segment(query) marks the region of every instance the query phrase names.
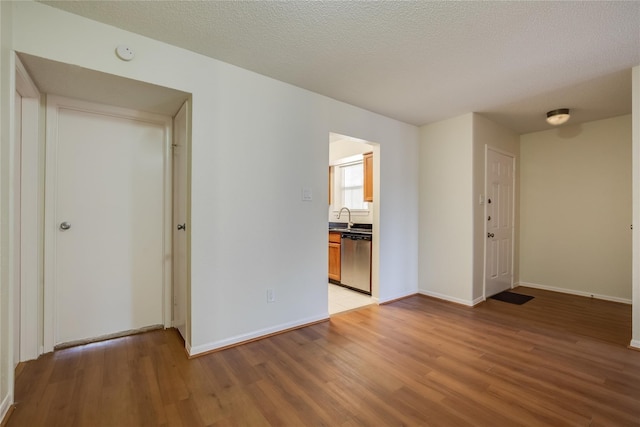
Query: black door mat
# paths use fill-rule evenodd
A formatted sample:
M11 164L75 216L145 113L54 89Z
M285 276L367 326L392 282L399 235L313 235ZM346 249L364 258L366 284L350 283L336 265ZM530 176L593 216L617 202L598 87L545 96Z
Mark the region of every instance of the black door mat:
M533 296L525 295L507 291L504 291L490 297L492 299L493 299L513 304L521 305L525 303L534 298Z

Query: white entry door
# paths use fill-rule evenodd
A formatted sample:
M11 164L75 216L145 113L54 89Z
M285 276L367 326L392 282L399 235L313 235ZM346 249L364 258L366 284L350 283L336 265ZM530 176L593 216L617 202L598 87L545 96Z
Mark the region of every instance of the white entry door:
M486 259L485 272L485 298L512 287L513 273L514 196L514 177L515 161L514 157L488 148L486 152L486 231L487 229L485 252Z
M50 96L47 108L47 231L51 244L46 250L48 274L45 286L45 304L52 303L54 330L53 345L94 338L146 327L164 324L167 265L170 261L170 252L166 248L167 232L170 204L170 167L167 153L170 140L170 118ZM47 301L46 294L53 295L53 301Z

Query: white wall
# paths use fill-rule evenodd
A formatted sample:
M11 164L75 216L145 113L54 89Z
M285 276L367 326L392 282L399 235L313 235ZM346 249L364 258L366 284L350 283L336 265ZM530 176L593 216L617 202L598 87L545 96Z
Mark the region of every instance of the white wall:
M419 289L421 293L468 305L473 305L473 294L472 290L474 257L473 248L474 207L473 202L473 170L474 166L473 151L473 113L464 115L421 127L420 158L420 174L419 281Z
M200 55L32 2L15 2L14 7L14 47L17 51L184 91L193 94L192 138L191 311L192 338L191 353L198 353L264 334L327 317L326 264L327 182L328 136L331 131L380 143L380 208L376 215L381 231L378 242L374 244L374 256L379 256L379 300L384 301L417 292L418 162L418 128L410 126ZM124 42L129 43L136 52L136 58L128 63L118 60L113 53L115 46ZM313 202L301 202L301 187L313 189ZM277 302L266 303L266 288L274 288ZM254 223L258 210L261 220Z
M6 2L0 2L0 219L0 366L0 420L3 419L13 401L13 356L12 311L10 302L12 298L10 267L11 261L10 251L11 243L9 238L10 232L10 208L9 204L11 193L10 181L11 177L10 161L13 126L13 113L14 91L12 87L13 83L13 62L11 58L12 28L12 11L10 5Z
M514 154L518 162L519 148L519 136L513 132L476 113L470 113L421 127L420 160L420 187L419 288L421 293L468 305L478 304L483 298L484 252L484 206L478 202L485 189L485 145Z
M632 171L631 156L632 138L631 115L574 125L569 125L521 136L520 277L521 284L528 284L630 302L631 298L632 246L630 225L632 221Z
M518 283L518 257L519 227L518 215L519 211L519 193L518 189L519 183L518 173L519 169L519 135L514 132L495 123L480 114L473 113L473 156L474 160L473 187L474 224L473 229L474 260L473 269L473 301L477 303L483 298L484 264L484 253L486 238L484 227L486 222L484 208L479 202L480 194L484 195L485 189L485 146L492 147L514 155L516 163L516 197L514 201L515 216L514 263L514 283Z

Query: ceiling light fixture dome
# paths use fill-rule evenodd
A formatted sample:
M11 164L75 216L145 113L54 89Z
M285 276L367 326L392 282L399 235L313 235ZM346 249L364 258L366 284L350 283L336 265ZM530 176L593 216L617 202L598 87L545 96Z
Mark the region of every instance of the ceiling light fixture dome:
M570 116L570 110L566 108L562 108L547 112L547 116L546 120L549 124L554 125L559 125L563 124L569 120Z

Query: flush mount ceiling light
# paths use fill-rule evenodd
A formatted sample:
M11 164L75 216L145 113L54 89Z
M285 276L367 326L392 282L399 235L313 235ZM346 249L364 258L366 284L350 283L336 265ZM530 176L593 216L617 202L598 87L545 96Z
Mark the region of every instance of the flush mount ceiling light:
M569 109L565 108L561 108L547 112L547 116L546 120L549 124L554 125L560 125L568 121L570 117L570 113Z

